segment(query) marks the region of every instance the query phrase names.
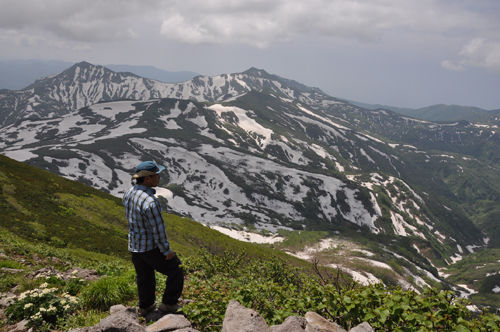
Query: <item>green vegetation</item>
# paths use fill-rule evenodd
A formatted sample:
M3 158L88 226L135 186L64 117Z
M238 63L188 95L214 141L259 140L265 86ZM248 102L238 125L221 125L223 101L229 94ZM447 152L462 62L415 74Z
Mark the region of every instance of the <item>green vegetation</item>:
M8 269L0 269L0 292L8 292L15 288L15 297L6 310L6 320L1 324L6 327L26 317L37 330L64 329L93 325L105 316L110 305L121 303L134 306L137 302L133 268L127 251L126 224L120 200L88 187L0 156L0 206L3 212L0 221L0 266ZM318 268L269 247L237 241L188 219L165 214L168 235L186 270L185 298L194 300L182 309L195 328L205 331L219 331L227 303L232 299L237 299L244 305L255 309L271 324L281 323L288 315L302 315L308 311L315 311L347 328L367 320L374 328L382 330L463 330L486 331L500 328L499 317L491 314L473 315L451 292L430 290L420 295L414 292L379 286L361 287L335 270ZM290 247L300 248L329 235L322 232L286 233ZM61 278L58 273L69 273L76 267L95 270L101 277L96 281ZM34 272L47 267L54 267L54 272L44 278L33 278ZM403 250L411 250L411 244L403 241L397 245ZM163 287L162 276L158 276L158 292Z

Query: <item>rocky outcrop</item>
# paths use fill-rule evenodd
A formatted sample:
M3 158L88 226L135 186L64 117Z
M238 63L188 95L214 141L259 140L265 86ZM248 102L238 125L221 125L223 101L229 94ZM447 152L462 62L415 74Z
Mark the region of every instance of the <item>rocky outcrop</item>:
M271 328L267 324L264 318L261 317L256 311L247 308L243 306L238 302L233 300L234 301L230 301L226 310L225 317L223 323L222 332L252 332L256 331L267 332L271 332Z
M242 306L239 302L232 300L228 305L222 327L222 332L348 332L337 324L325 318L314 312L309 312L303 317L292 316L287 318L283 323L279 325L269 326L263 317L253 310ZM164 316L160 315L154 323L146 327L140 324L135 308L128 308L122 305L117 305L110 308L110 316L103 319L95 326L75 329L70 330L70 332L200 332L192 327L191 323L182 315L176 314L168 314ZM373 328L366 322L365 322L349 330L349 332L374 332Z

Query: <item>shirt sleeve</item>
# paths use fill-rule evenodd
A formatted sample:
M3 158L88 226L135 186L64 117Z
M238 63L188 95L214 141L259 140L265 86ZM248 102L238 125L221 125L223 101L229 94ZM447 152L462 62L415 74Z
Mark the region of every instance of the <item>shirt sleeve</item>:
M157 201L152 201L149 205L148 209L146 210L146 214L150 223L153 233L153 240L156 245L161 252L166 255L170 252L170 248L168 240L166 235L165 224L161 214L161 208Z

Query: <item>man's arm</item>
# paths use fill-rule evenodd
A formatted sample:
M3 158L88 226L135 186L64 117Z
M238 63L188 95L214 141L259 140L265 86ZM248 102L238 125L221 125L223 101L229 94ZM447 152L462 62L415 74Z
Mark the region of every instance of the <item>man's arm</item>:
M147 210L147 215L153 231L153 239L158 248L163 255L165 255L167 260L174 257L175 253L170 249L169 243L167 239L164 220L161 214L161 209L157 201L152 201Z

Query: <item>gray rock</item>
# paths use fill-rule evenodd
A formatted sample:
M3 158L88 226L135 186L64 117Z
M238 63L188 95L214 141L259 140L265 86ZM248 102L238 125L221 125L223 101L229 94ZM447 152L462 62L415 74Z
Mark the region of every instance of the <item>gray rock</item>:
M307 321L307 325L305 331L308 332L348 332L337 324L326 319L314 312L306 312L305 318Z
M169 314L164 316L154 323L146 328L146 332L160 332L175 331L186 328L190 328L191 324L183 315L175 314Z
M6 307L13 303L16 297L17 296L13 293L9 293L0 293L0 308L2 307Z
M225 315L222 328L222 332L271 332L271 328L267 324L265 320L255 311L242 306L239 302L232 300L228 305Z
M115 313L101 320L99 324L101 331L106 332L146 332L145 328L138 323L136 318L127 310L123 310Z
M89 327L77 328L69 330L68 332L101 332L101 328L97 325L95 326Z
M23 269L19 269L3 267L1 269L0 267L0 271L3 272L15 274L16 273L24 272L24 270Z
M117 304L119 305L114 305L110 307L110 314L112 315L120 311L128 310L126 309L128 308L121 304Z
M304 332L307 325L307 322L305 318L294 316L289 316L291 317L287 317L283 323L279 325L272 326L271 328L272 332Z
M32 329L27 326L28 322L26 319L19 322L12 328L7 331L12 332L24 332L32 330Z
M349 332L373 332L375 331L371 326L369 323L365 322L362 323L350 329Z
M176 330L173 332L200 332L200 331L195 329L191 327L187 327L189 328L178 329L180 330Z

